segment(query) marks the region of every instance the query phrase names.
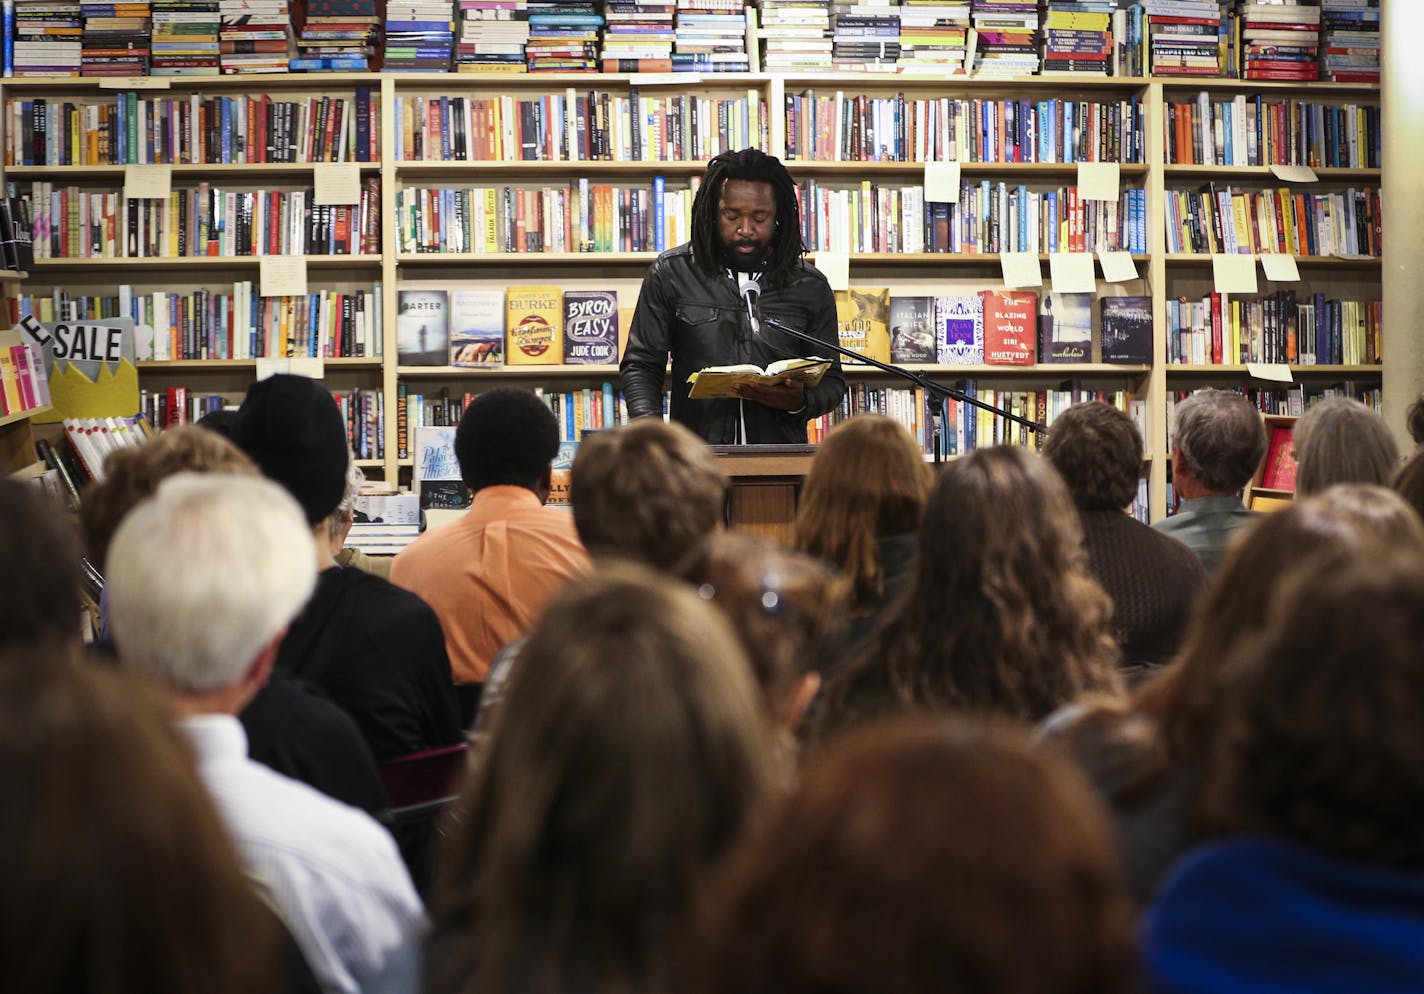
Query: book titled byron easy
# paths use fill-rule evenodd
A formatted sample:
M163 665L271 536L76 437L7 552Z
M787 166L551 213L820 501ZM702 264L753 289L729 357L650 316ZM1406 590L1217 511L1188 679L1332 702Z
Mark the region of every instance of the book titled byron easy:
M564 294L564 318L563 363L571 365L599 364L610 365L618 362L618 298L615 290L566 290Z

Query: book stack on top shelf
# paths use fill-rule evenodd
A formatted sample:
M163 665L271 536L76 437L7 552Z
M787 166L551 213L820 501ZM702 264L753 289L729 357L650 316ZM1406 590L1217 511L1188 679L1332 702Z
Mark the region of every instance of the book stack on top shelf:
M1014 76L1035 74L1040 70L1039 39L1039 14L1037 0L1022 2L1015 0L972 0L972 21L977 34L977 44L972 69L975 74Z
M674 18L676 10L675 0L652 2L648 0L607 0L604 12L605 24L600 57L604 72L670 72L673 66L672 56L675 33Z
M897 64L900 57L900 7L896 5L853 3L837 3L832 5L833 64L837 70L857 70L882 71Z
M746 12L741 0L676 0L675 37L672 58L673 71L692 72L748 72L752 66L746 46L747 30Z
M219 35L221 68L224 73L275 73L288 71L293 38L287 0L219 0L221 22Z
M62 0L14 0L12 41L9 46L13 76L20 78L78 76L81 70L83 24L79 3Z
M1284 3L1268 3L1263 0L1243 3L1239 15L1241 22L1242 77L1249 80L1314 81L1319 76L1319 30L1321 10L1318 4L1308 5L1294 2Z
M147 75L151 29L151 8L147 0L141 2L125 2L82 4L83 17L82 56L81 72L83 76L140 76Z
M1114 0L1048 0L1043 23L1043 72L1048 73L1071 73L1077 75L1109 75L1114 48L1111 21L1118 7Z
M221 17L218 0L152 0L152 37L150 45L150 76L215 76L221 73L220 38Z
M762 43L762 65L767 71L798 73L826 71L832 66L832 43L829 0L759 0L760 24L758 35Z
M529 36L525 46L527 67L530 72L589 72L598 70L599 40L603 19L598 0L529 0Z
M1322 38L1321 58L1323 78L1335 82L1380 83L1380 13L1379 0L1322 0L1321 11Z
M898 67L903 72L942 75L963 74L971 12L970 0L906 0L899 8L900 40Z
M364 71L372 67L380 50L382 21L375 0L306 0L303 13L297 17L298 30L295 44L298 55L288 64L291 71L314 72Z
M1213 77L1238 75L1229 53L1230 19L1215 0L1143 0L1142 9L1146 18L1149 70L1153 75L1179 77Z
M527 0L457 0L457 26L456 71L466 73L501 72L526 72L525 47L530 33Z

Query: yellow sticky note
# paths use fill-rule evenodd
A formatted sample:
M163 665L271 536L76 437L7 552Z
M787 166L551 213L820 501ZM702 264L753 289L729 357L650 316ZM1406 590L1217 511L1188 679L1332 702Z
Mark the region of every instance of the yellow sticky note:
M1078 167L1078 191L1080 199L1117 202L1120 197L1120 165L1115 162L1079 162Z
M356 163L322 163L314 166L314 204L319 205L346 205L359 204L361 191L360 166Z
M168 199L172 189L172 165L146 165L129 165L125 167L124 196L130 199Z
M279 373L289 373L291 369L291 360L286 358L260 357L255 360L255 378L260 381Z
M101 90L107 89L122 90L151 90L170 89L170 79L166 77L146 77L99 77L99 86Z
M1246 364L1248 373L1252 377L1268 381L1289 383L1293 381L1293 375L1289 365L1280 363L1262 363L1250 362Z
M1051 282L1053 291L1060 293L1091 293L1096 291L1096 280L1092 253L1051 253L1049 257Z
M843 252L817 251L815 255L815 267L820 270L827 279L832 290L845 290L849 288L849 255Z
M1221 293L1258 293L1258 286L1255 255L1212 254L1212 264L1214 289Z
M319 380L324 377L324 360L320 357L292 357L289 361L290 365L289 370L292 374L300 375Z
M1318 181L1318 176L1312 167L1304 166L1272 165L1271 170L1275 177L1285 182L1298 182L1305 183Z
M1259 257L1266 279L1276 282L1297 282L1301 279L1295 257L1289 254L1271 253L1264 253Z
M924 198L928 202L958 203L961 181L961 168L959 162L931 162L925 162L924 185Z
M1126 282L1138 279L1139 275L1131 253L1123 251L1106 251L1098 253L1098 258L1105 281L1115 283Z
M673 85L680 86L701 83L700 74L676 73L644 73L636 75L636 84L640 87L651 86L662 86Z
M1001 253L1000 258L1004 286L1011 289L1037 287L1042 286L1042 275L1038 254L1025 252Z
M260 296L301 296L307 294L307 261L305 256L283 255L269 255L260 257Z

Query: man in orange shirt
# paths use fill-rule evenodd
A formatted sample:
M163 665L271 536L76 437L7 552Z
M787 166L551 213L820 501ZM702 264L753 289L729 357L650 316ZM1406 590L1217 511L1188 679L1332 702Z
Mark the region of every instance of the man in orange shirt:
M502 645L526 633L548 597L566 581L590 570L590 560L578 538L572 515L563 509L544 507L550 491L551 464L559 445L558 425L551 411L530 391L505 387L480 393L463 413L454 446L464 480L474 494L471 507L459 520L424 534L394 559L391 581L421 596L435 610L443 627L453 675L458 683L484 683L492 657Z

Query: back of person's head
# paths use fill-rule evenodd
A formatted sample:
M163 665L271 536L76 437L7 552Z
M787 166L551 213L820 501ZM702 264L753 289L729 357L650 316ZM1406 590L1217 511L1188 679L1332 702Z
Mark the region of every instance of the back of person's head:
M1406 425L1412 440L1416 446L1424 446L1424 392L1409 406L1406 411Z
M1294 427L1292 441L1297 464L1296 493L1303 495L1318 493L1335 483L1361 483L1388 486L1398 468L1399 460L1398 446L1383 419L1360 402L1342 396L1331 396L1319 400L1298 419Z
M1266 452L1267 440L1263 422L1259 412L1243 394L1229 390L1205 389L1192 394L1176 405L1174 444L1183 467L1205 488L1216 493L1229 494L1238 492L1251 480Z
M934 478L919 448L906 429L892 418L876 414L860 414L833 429L816 453L801 489L795 524L795 546L836 566L850 579L855 606L863 610L878 603L883 593L883 572L877 548L877 539L917 531L922 508Z
M1001 446L975 451L946 465L928 500L921 524L917 570L908 595L882 622L879 630L897 650L890 661L892 679L905 704L939 705L1038 720L1079 695L1094 690L1116 692L1118 653L1109 630L1111 601L1088 572L1080 522L1060 478L1044 460L1021 447Z
M514 387L499 387L479 393L463 411L455 436L455 452L465 484L473 491L500 485L518 486L537 491L542 486L547 486L551 464L558 452L560 441L558 422L550 408L531 391Z
M924 720L874 727L846 737L811 770L765 831L740 850L714 888L687 981L698 994L915 994L930 991L982 994L1122 994L1135 989L1131 912L1118 871L1108 820L1081 777L1067 764L1030 746L1020 733L979 724Z
M60 511L35 488L10 479L0 478L0 545L4 550L4 566L0 573L0 648L36 643L78 641L80 634L80 554L73 528Z
M1333 550L1301 560L1280 583L1262 638L1241 649L1243 676L1227 706L1227 729L1219 738L1204 791L1207 823L1218 831L1274 834L1349 859L1424 870L1424 841L1417 829L1417 800L1424 791L1424 673L1419 647L1424 644L1424 557L1419 550L1371 542L1352 552Z
M233 848L195 772L190 751L153 700L111 671L83 666L64 653L44 649L13 660L0 657L0 782L10 796L0 809L0 954L6 989L35 994L251 994L272 989L272 918L262 907L237 864Z
M238 420L238 412L234 409L220 408L206 413L194 424L198 427L207 430L230 440L234 435Z
M723 524L729 480L707 443L680 424L643 418L614 430L595 433L581 443L570 475L570 498L579 539L596 560L625 559L675 573L700 556L704 542Z
M80 516L86 549L91 560L102 568L107 559L109 543L123 518L136 504L153 493L162 480L183 471L254 475L259 472L254 463L227 438L214 432L187 425L167 429L144 446L117 450L105 462L105 478L91 486L86 493Z
M300 505L309 525L314 526L332 513L340 502L345 485L349 456L345 422L331 394L319 382L300 375L277 374L252 384L240 408L233 440L258 466L264 475L281 485Z
M1130 417L1107 403L1094 401L1073 405L1054 418L1042 451L1062 477L1075 504L1083 510L1125 509L1138 493L1143 456L1143 445L1140 433Z
M1175 759L1201 753L1239 676L1229 665L1242 645L1260 635L1284 578L1310 556L1331 550L1343 556L1360 555L1363 547L1379 543L1390 544L1424 557L1424 525L1402 500L1383 488L1356 484L1337 486L1252 522L1232 545L1199 601L1181 651L1171 665L1141 687L1135 696L1135 707L1155 716L1161 726L1168 755Z
M705 557L687 575L701 597L717 606L727 617L741 642L776 723L794 729L819 684L818 670L823 662L821 653L829 635L839 630L845 619L846 584L842 578L821 561L748 534L728 531L713 536L708 543Z
M1391 483L1391 488L1397 493L1424 519L1424 454L1416 453L1398 469Z
M434 908L437 930L455 928L447 989L471 992L530 990L660 991L673 938L704 879L759 806L771 778L768 724L746 661L724 618L687 587L632 566L621 565L569 585L552 599L523 649L489 742L456 812Z
M124 665L181 692L203 693L239 682L261 649L276 637L302 608L315 586L315 549L311 530L294 500L274 483L256 477L183 473L170 478L126 516L111 542L108 573L112 627Z

